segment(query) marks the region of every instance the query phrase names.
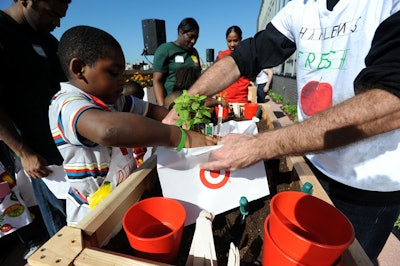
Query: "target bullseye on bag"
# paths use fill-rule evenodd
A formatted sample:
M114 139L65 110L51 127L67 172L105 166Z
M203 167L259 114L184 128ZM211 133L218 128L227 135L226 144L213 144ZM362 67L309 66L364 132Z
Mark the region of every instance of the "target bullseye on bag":
M158 147L157 152L157 168L163 196L179 200L185 208L187 215L185 225L189 225L195 223L200 211L204 209L216 215L232 209L238 207L240 198L244 196L250 201L269 195L269 188L264 165L262 161L246 168L233 171L211 171L200 168L200 164L209 161L211 151L220 146L205 146L207 147L190 148L186 148L179 152L170 148ZM241 133L250 127L254 128L253 134L257 134L257 127L252 126L253 121L243 121L239 122L231 121L222 124L221 135L223 136L229 133Z

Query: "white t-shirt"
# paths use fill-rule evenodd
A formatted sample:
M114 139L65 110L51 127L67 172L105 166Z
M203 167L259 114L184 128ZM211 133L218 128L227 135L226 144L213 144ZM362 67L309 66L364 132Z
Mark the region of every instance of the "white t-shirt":
M298 112L299 120L301 121L319 112L354 96L353 82L358 73L365 67L364 59L368 52L375 30L382 21L399 10L399 1L376 0L372 1L358 0L340 0L331 12L326 9L326 1L311 1L295 0L288 3L272 21L274 27L296 44L297 50L296 67L297 65ZM308 157L318 169L328 176L342 183L361 189L377 191L393 191L400 190L400 175L396 162L400 157L400 129L373 137L361 142L334 151L308 155Z
M60 152L64 159L63 165L70 187L68 194L66 197L67 219L68 224L73 224L78 222L89 212L88 197L94 193L104 182L109 181L114 188L128 177L136 167L131 148L118 148L107 147L93 143L85 142L77 135L76 125L78 117L85 111L92 108L103 109L92 96L68 83L61 83L61 89L53 98L49 110L50 127L52 131L53 138ZM150 104L132 96L130 102L123 101L121 97L114 106L108 106L109 110L104 111L124 111L146 116Z
M269 79L268 75L265 70L261 70L257 76L256 77L256 81L257 85L260 84L264 84L268 82L268 77Z

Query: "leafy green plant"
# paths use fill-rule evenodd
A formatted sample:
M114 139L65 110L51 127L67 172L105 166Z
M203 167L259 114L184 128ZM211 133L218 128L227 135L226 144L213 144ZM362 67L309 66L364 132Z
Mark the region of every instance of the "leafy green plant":
M400 215L399 215L394 225L394 227L396 227L399 231L400 229Z
M274 92L270 92L270 96L273 101L277 103L282 103L283 101L283 96L280 94Z
M290 105L290 101L288 99L284 99L283 102L283 106L285 106Z
M281 109L295 122L297 122L297 106L295 105L285 104L283 105L282 105Z
M196 125L210 123L211 119L211 109L203 104L207 96L197 94L192 96L187 96L188 90L183 90L182 94L174 100L174 107L180 118L177 121L177 126L182 126L189 130L195 129Z

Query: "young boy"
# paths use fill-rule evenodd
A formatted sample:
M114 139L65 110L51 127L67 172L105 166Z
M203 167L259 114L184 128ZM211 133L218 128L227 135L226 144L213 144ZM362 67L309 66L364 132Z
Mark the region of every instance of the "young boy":
M127 178L135 167L132 150L123 147L171 146L177 148L202 146L215 144L215 140L195 132L186 131L175 126L166 125L159 122L168 112L165 108L143 101L135 97L121 95L124 80L122 75L124 71L125 63L123 52L118 42L109 34L99 29L87 26L77 26L66 31L61 38L58 49L59 58L64 71L70 82L61 84L61 90L53 97L49 110L50 125L54 140L64 159L63 164L70 187L67 197L67 224L75 224L89 212L88 198L102 185L109 181L113 188Z

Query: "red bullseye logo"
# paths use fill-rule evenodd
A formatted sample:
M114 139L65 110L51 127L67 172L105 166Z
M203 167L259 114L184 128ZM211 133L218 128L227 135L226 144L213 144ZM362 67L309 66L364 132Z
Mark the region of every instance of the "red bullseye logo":
M213 189L218 189L222 187L228 182L230 175L230 171L219 170L215 171L200 169L200 179L203 184L208 188Z

